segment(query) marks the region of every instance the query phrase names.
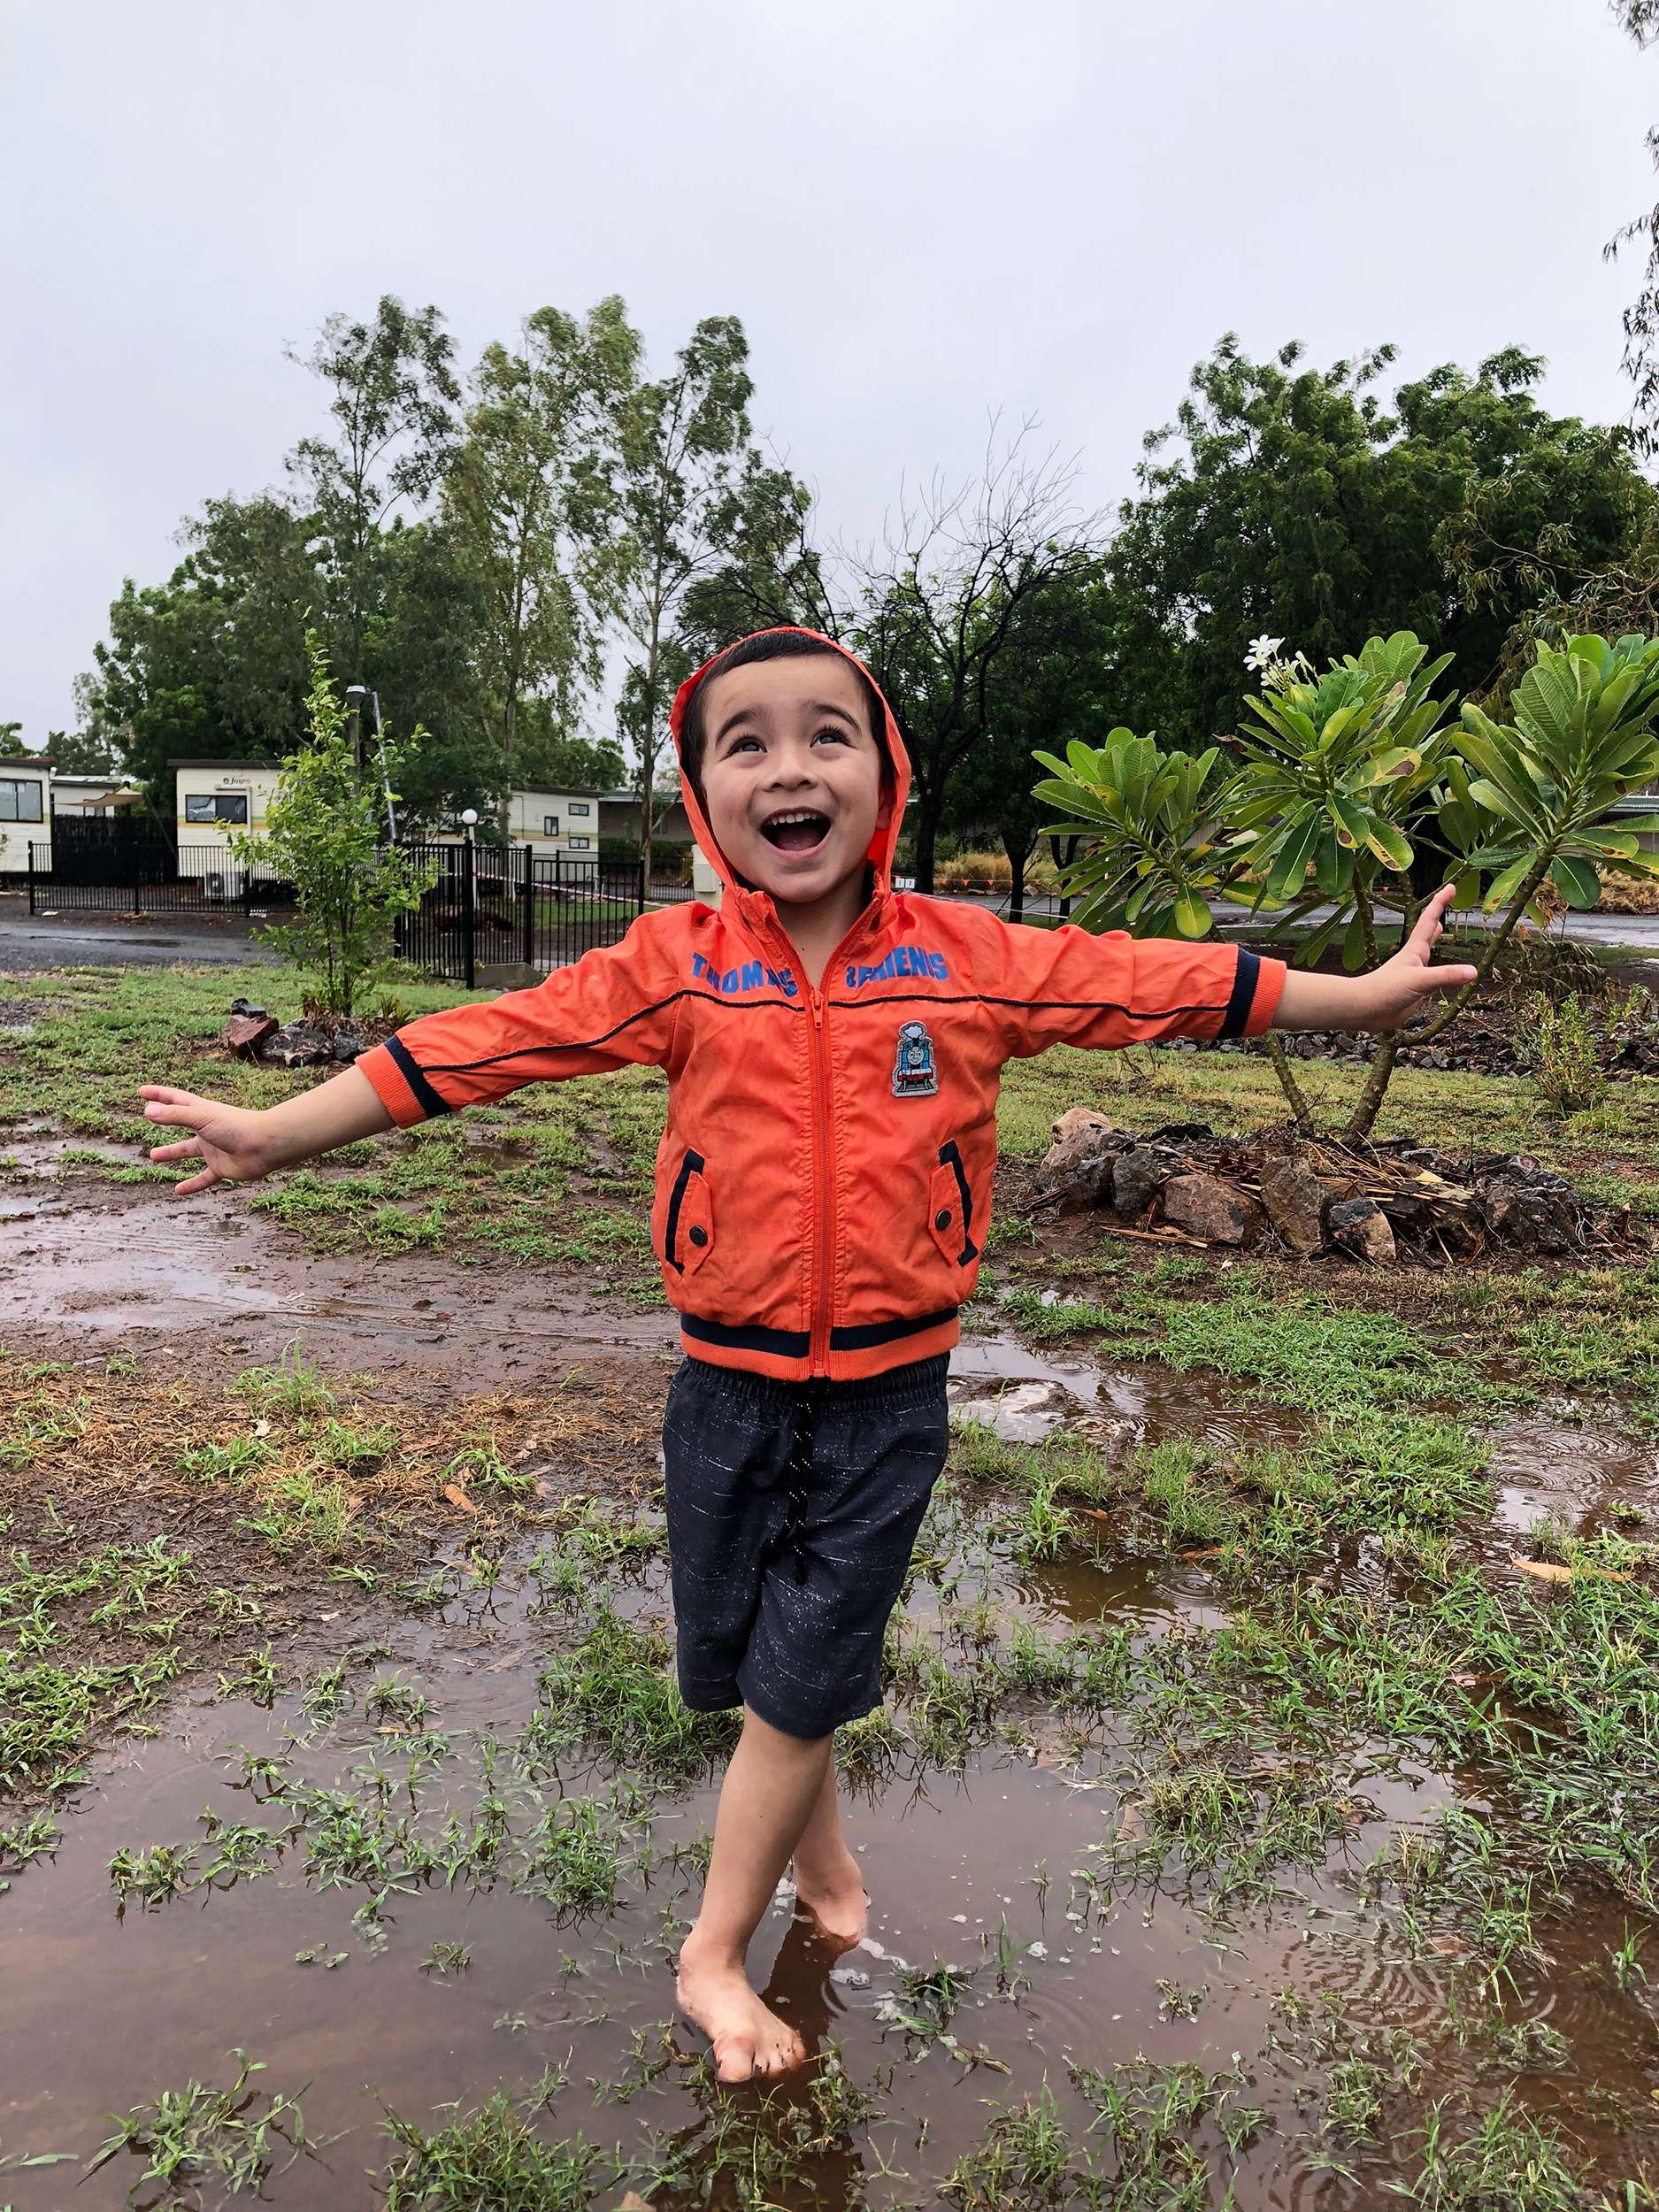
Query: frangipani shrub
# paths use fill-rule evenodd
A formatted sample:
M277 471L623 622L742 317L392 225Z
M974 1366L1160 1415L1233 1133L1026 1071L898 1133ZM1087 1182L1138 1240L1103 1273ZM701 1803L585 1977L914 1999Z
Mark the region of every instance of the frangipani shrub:
M1073 742L1065 759L1037 754L1049 775L1034 788L1064 817L1056 827L1087 839L1065 883L1084 899L1076 918L1084 926L1203 937L1215 925L1212 902L1225 895L1289 927L1322 907L1331 910L1294 943L1293 963L1311 967L1338 938L1349 972L1372 969L1395 948L1379 940L1379 904L1398 910L1409 931L1421 905L1412 880L1456 881L1459 905L1480 905L1492 921L1474 982L1450 1000L1413 1041L1438 1037L1480 987L1519 919L1538 905L1548 881L1575 908L1596 903L1601 862L1659 878L1659 855L1641 850L1638 833L1659 831L1659 812L1617 818L1617 802L1659 777L1659 640L1571 637L1558 649L1540 643L1503 725L1468 704L1456 723L1432 688L1448 666L1403 632L1314 672L1302 656L1281 659L1279 639L1256 640L1249 661L1263 680L1236 733L1194 757L1115 729L1099 749ZM1369 1133L1385 1094L1399 1045L1393 1034L1381 1043L1347 1128L1350 1139ZM1299 1121L1309 1110L1277 1040L1269 1039L1275 1065Z

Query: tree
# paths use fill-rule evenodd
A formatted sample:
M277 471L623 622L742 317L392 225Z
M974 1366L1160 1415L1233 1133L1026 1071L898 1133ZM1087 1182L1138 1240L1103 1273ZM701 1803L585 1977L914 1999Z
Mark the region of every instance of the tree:
M743 326L735 317L710 317L699 321L665 379L637 384L619 410L619 528L616 549L616 611L626 653L618 707L618 727L633 752L641 801L640 851L648 866L655 818L670 792L662 778L664 734L672 693L692 665L691 649L680 629L687 595L695 580L710 572L730 541L733 468L750 436L748 407L752 390Z
M262 933L287 960L318 975L321 1008L332 1016L349 1017L360 1010L364 993L385 977L392 964L395 916L417 906L436 872L383 841L385 789L396 778L403 750L394 739L383 740L380 760L366 769L359 763L319 638L312 633L306 641L311 681L306 705L310 742L288 755L262 833L227 832L231 848L241 863L266 864L296 887L296 918Z
M1659 452L1659 204L1625 226L1604 247L1604 257L1614 261L1625 246L1645 245L1647 257L1638 296L1623 315L1624 343L1623 367L1635 388L1632 412L1633 433L1640 450L1649 457ZM1613 12L1620 26L1643 49L1659 39L1659 0L1612 0ZM1655 169L1659 169L1659 126L1648 130L1647 142Z
M1604 863L1659 878L1659 854L1640 850L1638 838L1659 830L1659 814L1617 819L1615 810L1627 790L1659 776L1659 641L1584 635L1538 647L1502 725L1470 703L1455 726L1431 688L1449 664L1403 632L1316 671L1303 655L1280 659L1276 639L1257 641L1263 686L1226 748L1240 764L1229 774L1218 744L1201 754L1167 753L1119 728L1100 748L1074 743L1064 758L1038 754L1050 775L1036 789L1091 846L1073 873L1086 924L1201 938L1213 926L1212 899L1243 887L1286 924L1324 900L1333 914L1293 948L1295 964L1312 966L1340 932L1345 967L1370 971L1386 956L1378 910L1397 905L1408 933L1421 909L1410 882L1417 840L1440 856L1439 879L1456 882L1460 904L1482 903L1496 925L1486 933L1474 977L1411 1040L1425 1044L1440 1035L1482 986L1523 914L1533 913L1546 880L1575 909L1595 904ZM1396 1032L1381 1040L1344 1133L1351 1142L1369 1135L1386 1094L1401 1041ZM1310 1111L1276 1038L1269 1041L1275 1068L1299 1124Z
M618 297L601 301L581 322L550 307L537 311L524 325L521 351L488 347L474 378L474 401L443 492L446 519L477 595L475 654L482 710L505 823L506 794L521 780L519 726L528 700L538 700L563 734L570 734L578 703L602 673L603 619L613 551L611 472L617 405L634 383L640 343Z
M329 387L334 439L303 438L288 461L323 543L331 606L337 611L336 653L357 680L365 680L365 651L381 597L380 533L395 511L405 505L419 512L442 474L454 431L453 409L461 396L452 366L452 346L434 305L414 313L389 294L381 297L372 322L355 321L338 312L328 317L309 354L289 356Z
M1237 675L1253 636L1270 633L1317 660L1334 656L1351 635L1409 629L1436 650L1452 651L1473 689L1492 680L1513 623L1548 581L1619 558L1639 534L1655 497L1632 465L1627 434L1548 415L1532 396L1543 364L1515 348L1491 357L1473 376L1448 365L1402 387L1386 403L1379 384L1393 349L1315 371L1291 343L1269 363L1251 362L1230 336L1196 369L1175 425L1150 438L1138 497L1125 503L1110 557L1118 608L1113 695L1133 719L1201 741L1230 721ZM1498 548L1525 549L1530 572L1505 569Z
M59 774L116 778L124 772L110 734L98 727L49 732L43 750L51 757ZM5 726L0 724L0 749L4 749Z
M987 726L963 759L949 787L946 820L956 833L984 827L999 838L1011 866L1010 919L1023 918L1026 866L1048 824L1048 810L1031 787L1028 764L1040 745L1063 749L1073 741L1095 737L1109 721L1097 685L1104 663L1100 634L1103 580L1099 569L1079 568L1032 595L1014 621L1004 652L994 662L987 688Z
M890 523L884 551L856 561L860 599L849 625L850 637L889 699L911 759L917 800L915 880L923 893L933 889L936 841L952 779L990 728L997 672L1033 601L1079 582L1094 559L1094 519L1076 517L1070 499L1074 469L1052 457L1035 461L1026 453L1027 426L999 450L995 422L979 478L952 492L938 477Z
M170 818L174 808L169 760L176 757L234 757L273 761L293 747L304 726L306 616L319 584L304 521L280 500L262 495L250 501L213 500L180 534L189 551L165 584L138 588L129 578L110 610L110 638L95 648L96 668L83 694L83 727L116 747L159 811Z
M782 461L769 461L757 449L749 449L742 467L710 514L709 526L712 566L688 584L682 600L678 641L694 664L752 631L785 626L804 626L839 637L849 619L826 576L826 562L813 541L814 496Z

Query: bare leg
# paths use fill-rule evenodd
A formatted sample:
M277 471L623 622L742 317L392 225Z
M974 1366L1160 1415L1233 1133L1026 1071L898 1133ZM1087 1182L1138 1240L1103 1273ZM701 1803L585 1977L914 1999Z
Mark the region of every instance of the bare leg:
M680 1954L678 1999L681 2009L710 2038L718 2075L726 2082L780 2073L803 2062L807 2054L796 2032L764 2005L745 1976L747 1948L821 1795L833 1750L833 1737L807 1740L788 1736L746 1709L742 1733L721 1789L709 1875L698 1916Z
M837 1773L833 1758L827 1765L819 1795L794 1852L794 1870L797 1897L827 1939L849 1949L863 1939L867 1929L868 1901L859 1864L846 1843L841 1824Z

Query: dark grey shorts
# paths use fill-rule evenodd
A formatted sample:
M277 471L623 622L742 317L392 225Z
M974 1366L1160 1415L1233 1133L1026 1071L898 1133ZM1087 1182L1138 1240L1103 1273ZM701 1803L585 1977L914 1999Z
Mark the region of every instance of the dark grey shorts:
M687 1358L670 1387L664 1432L667 1516L681 1695L694 1710L717 1710L745 1704L781 1732L817 1739L880 1703L880 1663L886 1624L902 1587L913 1545L949 1446L945 1356L854 1383L788 1384Z

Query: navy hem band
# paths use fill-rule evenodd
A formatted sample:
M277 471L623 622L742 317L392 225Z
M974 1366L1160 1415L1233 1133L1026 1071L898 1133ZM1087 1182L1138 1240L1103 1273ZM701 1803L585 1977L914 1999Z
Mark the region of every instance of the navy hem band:
M386 1048L411 1094L428 1118L451 1112L450 1106L435 1089L397 1035L393 1033L385 1040Z
M1238 949L1238 963L1233 987L1217 1035L1222 1038L1233 1038L1243 1033L1255 997L1260 966L1259 956L1241 946Z
M810 1333L778 1330L757 1325L734 1326L680 1312L679 1318L682 1333L692 1339L737 1350L747 1350L781 1357L800 1358L806 1356L810 1349Z

